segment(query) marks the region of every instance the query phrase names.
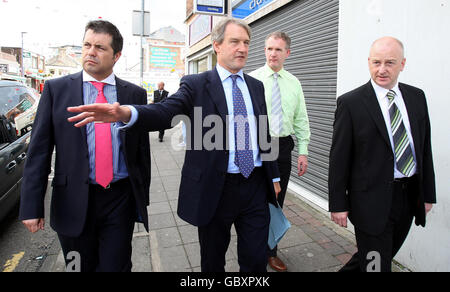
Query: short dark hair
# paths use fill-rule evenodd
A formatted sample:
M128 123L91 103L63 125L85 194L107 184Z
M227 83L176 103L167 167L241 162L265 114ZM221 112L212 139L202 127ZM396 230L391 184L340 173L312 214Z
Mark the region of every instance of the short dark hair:
M111 46L113 48L114 54L116 54L122 51L123 47L123 38L120 32L116 26L110 22L102 20L97 20L95 21L90 21L86 26L85 31L85 35L88 30L92 30L95 33L101 33L110 35L112 37L112 41Z

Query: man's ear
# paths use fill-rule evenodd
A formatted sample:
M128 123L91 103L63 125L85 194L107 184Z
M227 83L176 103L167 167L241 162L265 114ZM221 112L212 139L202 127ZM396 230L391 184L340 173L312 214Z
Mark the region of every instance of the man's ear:
M122 52L119 52L114 55L114 60L116 64L120 58L122 54Z
M220 44L216 42L213 42L213 48L217 56L218 52L219 54L220 48Z
M402 63L402 67L401 72L403 72L405 68L406 64L406 58L403 59L401 65Z

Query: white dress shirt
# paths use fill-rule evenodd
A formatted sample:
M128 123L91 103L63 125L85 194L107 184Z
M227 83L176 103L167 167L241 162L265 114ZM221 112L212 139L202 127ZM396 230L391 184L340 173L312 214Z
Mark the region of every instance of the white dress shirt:
M391 121L389 113L389 100L387 96L389 90L381 87L372 80L371 81L372 85L375 91L385 122L391 143L392 150L395 157L395 152L391 125ZM408 113L403 98L398 83L391 89L396 93L395 102L402 116L402 119L407 132L412 152L417 166L417 162L413 138L412 136ZM394 178L404 178L405 176L397 169L397 165L394 163ZM412 171L412 175L416 174L416 167L415 165Z

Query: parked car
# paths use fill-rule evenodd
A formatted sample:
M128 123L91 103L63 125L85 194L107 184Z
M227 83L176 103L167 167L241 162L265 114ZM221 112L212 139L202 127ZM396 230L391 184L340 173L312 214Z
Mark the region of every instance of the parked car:
M32 124L36 113L37 99L28 87L20 83L8 81L0 81L0 221L18 204L20 193L20 186L22 181L24 166L30 139Z

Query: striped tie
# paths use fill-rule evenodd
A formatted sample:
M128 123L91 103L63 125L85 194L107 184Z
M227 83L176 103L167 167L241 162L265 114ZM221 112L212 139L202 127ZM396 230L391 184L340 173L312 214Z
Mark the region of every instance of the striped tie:
M402 116L395 102L396 93L394 91L390 90L387 96L389 100L389 116L390 114L392 132L394 144L396 160L397 168L399 171L407 177L411 176L411 172L415 166L415 163L409 138L405 127L402 118Z
M271 130L274 135L278 137L281 134L283 126L283 121L281 97L280 88L279 89L278 79L279 75L276 73L273 74L274 79L272 93L272 100L271 123Z

